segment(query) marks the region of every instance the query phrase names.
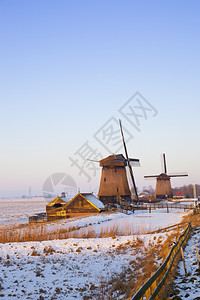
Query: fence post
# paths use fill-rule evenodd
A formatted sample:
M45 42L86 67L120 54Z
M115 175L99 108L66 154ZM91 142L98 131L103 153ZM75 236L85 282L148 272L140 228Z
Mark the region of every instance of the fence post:
M181 246L181 254L183 262L184 270L185 270L185 274L187 277L187 273L185 261L184 256L183 249Z
M157 286L156 279L152 284L150 288L151 290L151 295L156 288ZM151 273L151 275L152 277L154 273Z
M197 258L197 259L200 267L200 259L198 249L197 245L195 248L196 248Z
M147 300L150 298L151 294L151 289L149 289L151 288L147 289L145 293L146 297Z
M175 240L178 240L179 234L179 224L177 224L177 239Z
M157 277L156 284L158 285L160 282L162 280L164 271L162 271L162 273Z

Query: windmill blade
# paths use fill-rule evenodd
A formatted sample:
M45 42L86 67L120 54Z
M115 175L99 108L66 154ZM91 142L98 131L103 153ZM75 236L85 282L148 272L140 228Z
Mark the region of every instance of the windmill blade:
M164 173L167 174L166 160L165 152L164 154L163 152L163 156L164 168Z
M127 162L131 177L135 193L137 201L138 203L139 201L139 199L137 191L135 182L132 168L130 162L128 155L128 153L125 141L122 127L121 120L119 120L120 128L123 142L125 153Z
M134 167L140 167L141 165L140 166L140 161L130 161L131 166Z
M135 167L140 167L140 161L141 160L137 159L130 158L129 161L132 167L134 166ZM127 164L127 160L125 159L113 159L116 161L122 162L126 162Z
M160 175L150 175L148 176L144 176L144 178L156 178Z
M132 162L140 162L140 160L138 159L130 158L129 161Z
M131 165L131 167L140 167L140 160L139 159L129 158L129 161Z
M132 162L139 162L140 160L139 159L129 158L129 161ZM116 159L118 158L114 159L116 161L128 161L125 159Z
M180 175L176 174L174 175L167 175L170 177L187 177L189 175L187 174L178 174Z
M89 159L86 160L93 162L98 162L99 164L100 161Z

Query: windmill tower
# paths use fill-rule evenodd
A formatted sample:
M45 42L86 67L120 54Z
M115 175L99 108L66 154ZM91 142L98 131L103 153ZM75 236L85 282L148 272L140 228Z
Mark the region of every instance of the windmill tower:
M105 158L100 161L100 167L102 167L102 170L99 190L98 195L99 199L105 204L114 203L120 202L120 198L121 199L129 201L131 200L131 192L129 188L126 171L127 162L125 158L122 154L114 154Z
M165 154L163 154L164 172L159 175L156 175L144 176L144 178L156 178L156 186L155 195L157 199L170 198L174 197L173 196L172 190L171 187L171 180L169 180L173 177L183 177L188 176L187 174L167 175L166 159Z
M126 158L121 154L114 154L109 156L105 158L100 161L100 166L102 167L102 171L100 185L98 195L99 199L105 204L114 203L119 203L122 201L131 201L131 192L128 183L126 169L126 165L129 169L129 170L133 184L136 199L138 202L138 196L134 178L131 162L139 163L139 159L129 158L125 141L123 133L121 121L119 120L120 124L120 128L123 142Z

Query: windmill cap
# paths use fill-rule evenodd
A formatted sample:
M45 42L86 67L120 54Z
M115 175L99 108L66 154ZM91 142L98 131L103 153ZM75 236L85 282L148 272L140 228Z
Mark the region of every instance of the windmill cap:
M166 175L168 174L163 173L161 174L157 177L157 180L170 180L170 176Z
M123 154L115 154L111 155L101 160L100 161L100 166L104 167L105 166L111 166L115 167L119 166L123 167L127 165L127 163L125 157L124 158Z

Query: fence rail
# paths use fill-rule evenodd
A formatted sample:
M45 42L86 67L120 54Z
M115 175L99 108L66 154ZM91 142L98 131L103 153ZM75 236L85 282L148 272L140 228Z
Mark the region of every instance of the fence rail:
M191 222L189 222L187 227L183 233L178 239L178 240L175 245L171 248L170 252L166 259L163 263L158 269L143 285L136 293L131 299L132 300L138 300L143 299L143 296L146 296L146 299L151 300L156 299L157 296L159 292L163 286L171 269L173 265L173 263L181 248L183 244L187 239L190 231L191 229Z
M159 233L165 231L163 232L174 230L172 229L177 229L178 232L181 228L182 230L182 227L186 227L186 223L188 226L188 223L186 222L182 222L180 223L166 227L155 230L148 233L149 234Z
M184 210L193 209L195 208L194 204L190 204L172 203L150 203L146 204L142 204L136 205L136 204L132 206L132 209L137 210L141 210L158 209L164 208L171 209L182 209Z

